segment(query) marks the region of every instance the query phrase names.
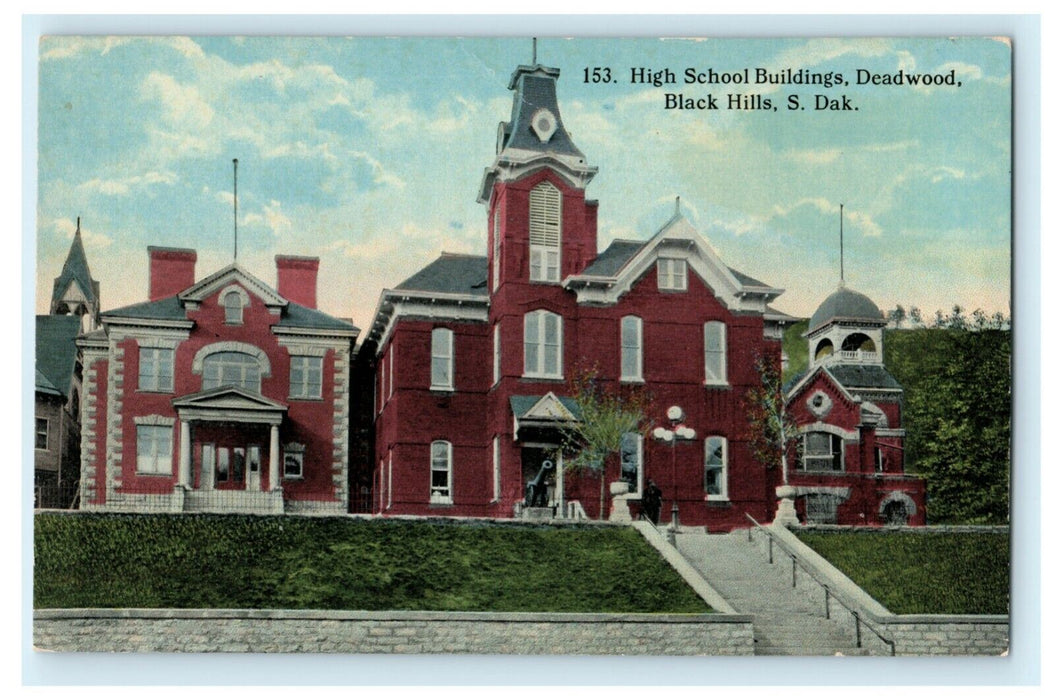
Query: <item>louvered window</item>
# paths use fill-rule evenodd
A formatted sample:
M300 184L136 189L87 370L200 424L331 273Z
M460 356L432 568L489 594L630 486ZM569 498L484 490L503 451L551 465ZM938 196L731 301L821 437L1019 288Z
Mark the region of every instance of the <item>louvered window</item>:
M543 182L531 191L529 201L530 255L530 281L560 282L561 210L561 195L559 190L549 182Z

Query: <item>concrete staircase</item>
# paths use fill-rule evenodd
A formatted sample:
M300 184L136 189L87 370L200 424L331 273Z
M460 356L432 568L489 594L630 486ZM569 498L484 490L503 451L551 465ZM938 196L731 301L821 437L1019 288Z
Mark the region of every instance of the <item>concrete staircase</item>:
M779 553L775 555L776 564L769 564L767 554L759 537L750 543L747 529L727 534L711 534L687 529L677 536L677 548L718 592L740 613L754 615L755 655L844 656L868 655L866 650L857 648L854 627L841 616L836 619L826 619L823 599L810 594L807 586L792 587L790 570L778 560L788 558Z

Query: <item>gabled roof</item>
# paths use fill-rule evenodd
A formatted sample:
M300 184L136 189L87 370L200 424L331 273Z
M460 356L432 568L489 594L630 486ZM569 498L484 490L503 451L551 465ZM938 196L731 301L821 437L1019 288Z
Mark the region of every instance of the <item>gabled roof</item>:
M45 375L38 369L35 370L35 392L39 393L63 396L63 392L59 391Z
M176 407L223 408L231 408L250 409L268 411L288 411L288 405L268 398L258 393L236 386L222 386L182 396L173 399L172 404Z
M903 389L897 381L882 365L870 364L832 364L826 368L843 386L851 389L855 388L870 389Z
M707 241L679 211L645 242L616 240L578 275L569 276L564 282L564 286L575 290L581 301L605 304L615 303L646 272L661 254L673 254L686 260L689 265L712 289L717 297L731 310L765 312L767 303L781 294L784 290L772 287L726 265Z
M235 262L209 275L178 294L179 299L184 302L200 302L205 298L231 283L237 282L246 287L263 301L269 307L285 307L289 302L268 285L251 274Z
M80 330L80 320L77 316L57 315L37 315L36 320L36 335L35 344L37 379L37 385L41 385L40 378L41 374L47 381L45 389L49 386L64 396L68 396L73 378L77 355L75 340Z
M60 275L54 281L51 305L52 311L62 299L71 282L75 281L89 301L93 302L97 311L99 307L100 286L98 282L92 279L83 245L79 224Z
M302 328L316 330L322 330L345 331L359 333L359 328L353 324L320 311L291 302L288 302L278 323L274 324L273 328Z
M395 287L396 290L407 290L437 292L447 294L466 294L487 297L489 293L488 284L488 262L486 256L454 254L443 252L440 257Z
M153 301L143 302L118 308L104 312L103 317L146 319L153 320L160 320L181 321L186 320L186 312L177 295Z
M557 396L552 391L544 395L514 395L510 397L511 408L514 416L520 420L529 419L559 421L572 421L581 419L581 410L577 402L569 397Z

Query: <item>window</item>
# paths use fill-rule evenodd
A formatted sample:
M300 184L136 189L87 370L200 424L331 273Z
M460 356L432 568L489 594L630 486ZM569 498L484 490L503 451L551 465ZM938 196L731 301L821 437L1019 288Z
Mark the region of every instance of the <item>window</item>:
M727 499L727 443L725 437L711 436L705 440L705 489L708 499Z
M494 327L493 336L493 384L497 384L501 378L501 345L500 324L496 323Z
M684 259L659 258L657 262L658 282L658 287L661 290L676 291L683 291L687 289L686 262Z
M139 351L139 390L146 391L169 392L173 391L173 350L165 348L141 347Z
M392 486L393 460L393 456L391 452L389 452L388 461L387 488L387 508L391 508L393 501Z
M215 457L216 453L215 445L211 443L204 443L201 447L201 484L202 488L211 488L212 484L211 482L215 477L216 461Z
M307 399L320 399L322 395L322 380L323 358L308 356L292 356L290 368L290 398Z
M525 376L561 378L562 374L562 320L560 316L547 311L540 310L524 315L524 348Z
M642 477L643 437L638 433L624 433L621 438L620 453L620 461L621 465L620 478L629 484L629 492L633 494L642 494Z
M803 465L806 471L843 471L843 450L842 439L835 435L824 432L810 432L805 435L805 447L803 457Z
M492 449L493 467L493 501L498 502L501 496L501 488L500 467L501 463L500 450L500 438L496 435L493 439Z
M284 447L283 470L283 478L288 479L302 479L304 475L304 463L305 449L304 445L298 444L289 444Z
M806 520L807 524L837 524L837 507L839 503L838 497L831 494L817 493L808 493L805 498L806 512Z
M530 276L530 281L560 282L561 210L561 195L559 190L549 182L543 182L534 188L529 195Z
M492 232L493 240L492 263L492 289L496 291L499 284L500 279L501 257L501 243L500 220L500 207L496 205L493 218L493 225Z
M203 389L210 389L222 386L235 386L260 393L260 365L258 359L246 353L225 351L214 353L203 359Z
M621 320L621 368L622 380L638 381L642 380L642 320L635 316L627 316Z
M454 388L453 382L454 362L454 334L450 329L442 328L434 328L432 332L431 349L431 389L442 389L450 390Z
M726 328L724 323L716 321L705 323L704 335L705 355L705 380L707 384L723 384L727 383L726 362Z
M48 419L36 417L35 422L35 449L44 450L48 450L48 443L49 423Z
M137 473L144 474L161 474L170 475L172 471L172 457L173 443L171 426L137 425L136 429L137 445Z
M229 448L225 447L219 447L216 453L216 483L227 483L230 479L230 455Z
M232 290L224 294L223 299L223 304L225 311L225 322L228 324L237 324L239 325L243 323L243 297L238 291Z
M436 441L431 444L431 472L430 503L452 504L451 489L451 468L452 464L451 445L448 441Z

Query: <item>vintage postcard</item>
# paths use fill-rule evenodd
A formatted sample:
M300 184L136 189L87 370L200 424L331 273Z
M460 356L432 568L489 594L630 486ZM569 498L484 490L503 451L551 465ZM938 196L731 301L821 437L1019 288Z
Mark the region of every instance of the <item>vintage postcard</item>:
M1011 357L1011 41L1004 38L589 39L168 36L46 36L40 41L34 454L34 644L39 650L76 651L872 656L998 656L1008 652Z

